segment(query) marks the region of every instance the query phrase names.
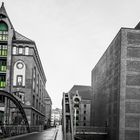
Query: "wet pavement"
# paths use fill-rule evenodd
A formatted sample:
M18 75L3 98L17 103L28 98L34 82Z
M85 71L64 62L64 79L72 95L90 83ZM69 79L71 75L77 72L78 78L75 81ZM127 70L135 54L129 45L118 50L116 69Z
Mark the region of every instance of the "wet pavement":
M20 136L13 137L4 139L2 140L54 140L57 132L59 128L52 128L48 129L45 131L38 133L39 132L28 134L27 134ZM60 138L59 140L61 140Z
M57 127L58 130L56 140L62 140L62 126L61 125Z

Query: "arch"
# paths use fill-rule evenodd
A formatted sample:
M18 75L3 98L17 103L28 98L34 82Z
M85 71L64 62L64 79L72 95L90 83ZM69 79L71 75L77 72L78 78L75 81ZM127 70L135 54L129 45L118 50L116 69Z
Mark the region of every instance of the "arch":
M22 106L18 100L10 93L2 90L0 90L0 96L2 96L6 97L12 101L16 106L19 110L22 116L26 126L27 131L30 132L29 124L24 110Z
M25 86L25 82L26 70L26 66L23 60L18 60L14 63L13 76L13 86ZM18 76L22 77L21 80L22 78L21 83L22 84L18 84L18 77L17 79ZM20 65L19 66L21 67L18 67L18 65L19 63Z
M0 31L8 31L8 26L5 22L1 21L0 22Z

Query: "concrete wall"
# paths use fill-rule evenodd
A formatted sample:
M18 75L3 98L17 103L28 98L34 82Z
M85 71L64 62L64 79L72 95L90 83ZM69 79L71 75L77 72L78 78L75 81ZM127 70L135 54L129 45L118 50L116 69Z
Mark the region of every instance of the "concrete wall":
M125 102L125 138L120 140L139 140L140 138L139 131L140 133L140 30L133 30L127 29L125 33L125 38L127 39L126 50L126 83Z

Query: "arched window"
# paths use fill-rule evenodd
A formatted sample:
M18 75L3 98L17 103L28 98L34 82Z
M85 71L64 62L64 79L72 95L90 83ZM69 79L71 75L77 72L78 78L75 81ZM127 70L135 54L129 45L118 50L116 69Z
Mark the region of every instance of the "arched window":
M0 22L0 31L8 31L8 27L6 23L2 22Z
M14 64L14 71L13 84L15 86L25 86L25 73L26 69L25 65L23 61L20 60L18 61Z
M8 39L8 27L6 23L1 21L0 24L0 41L7 41Z

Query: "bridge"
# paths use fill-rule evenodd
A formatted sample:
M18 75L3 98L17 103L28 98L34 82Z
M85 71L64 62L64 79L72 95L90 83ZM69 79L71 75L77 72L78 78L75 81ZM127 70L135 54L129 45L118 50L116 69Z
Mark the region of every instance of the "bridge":
M24 133L29 133L30 131L30 129L28 121L26 117L25 111L24 110L21 104L11 93L4 91L0 90L0 104L1 110L3 107L3 111L6 115L5 114L3 118L1 118L0 127L0 131L2 131L2 135L5 137L11 136L12 135L16 135ZM21 119L22 124L18 123L20 124L11 124L8 119L8 114L6 114L10 111L10 107L11 105L18 109L19 111L17 112L21 115L22 121Z
M99 139L105 139L103 138L107 137L108 131L107 133L107 128L105 127L87 126L76 126L76 122L74 121L76 121L74 117L74 111L75 113L74 109L72 101L73 103L73 100L71 98L69 93L63 93L62 108L62 121L63 127L62 125L63 136L64 140L81 140L94 139L92 138Z

